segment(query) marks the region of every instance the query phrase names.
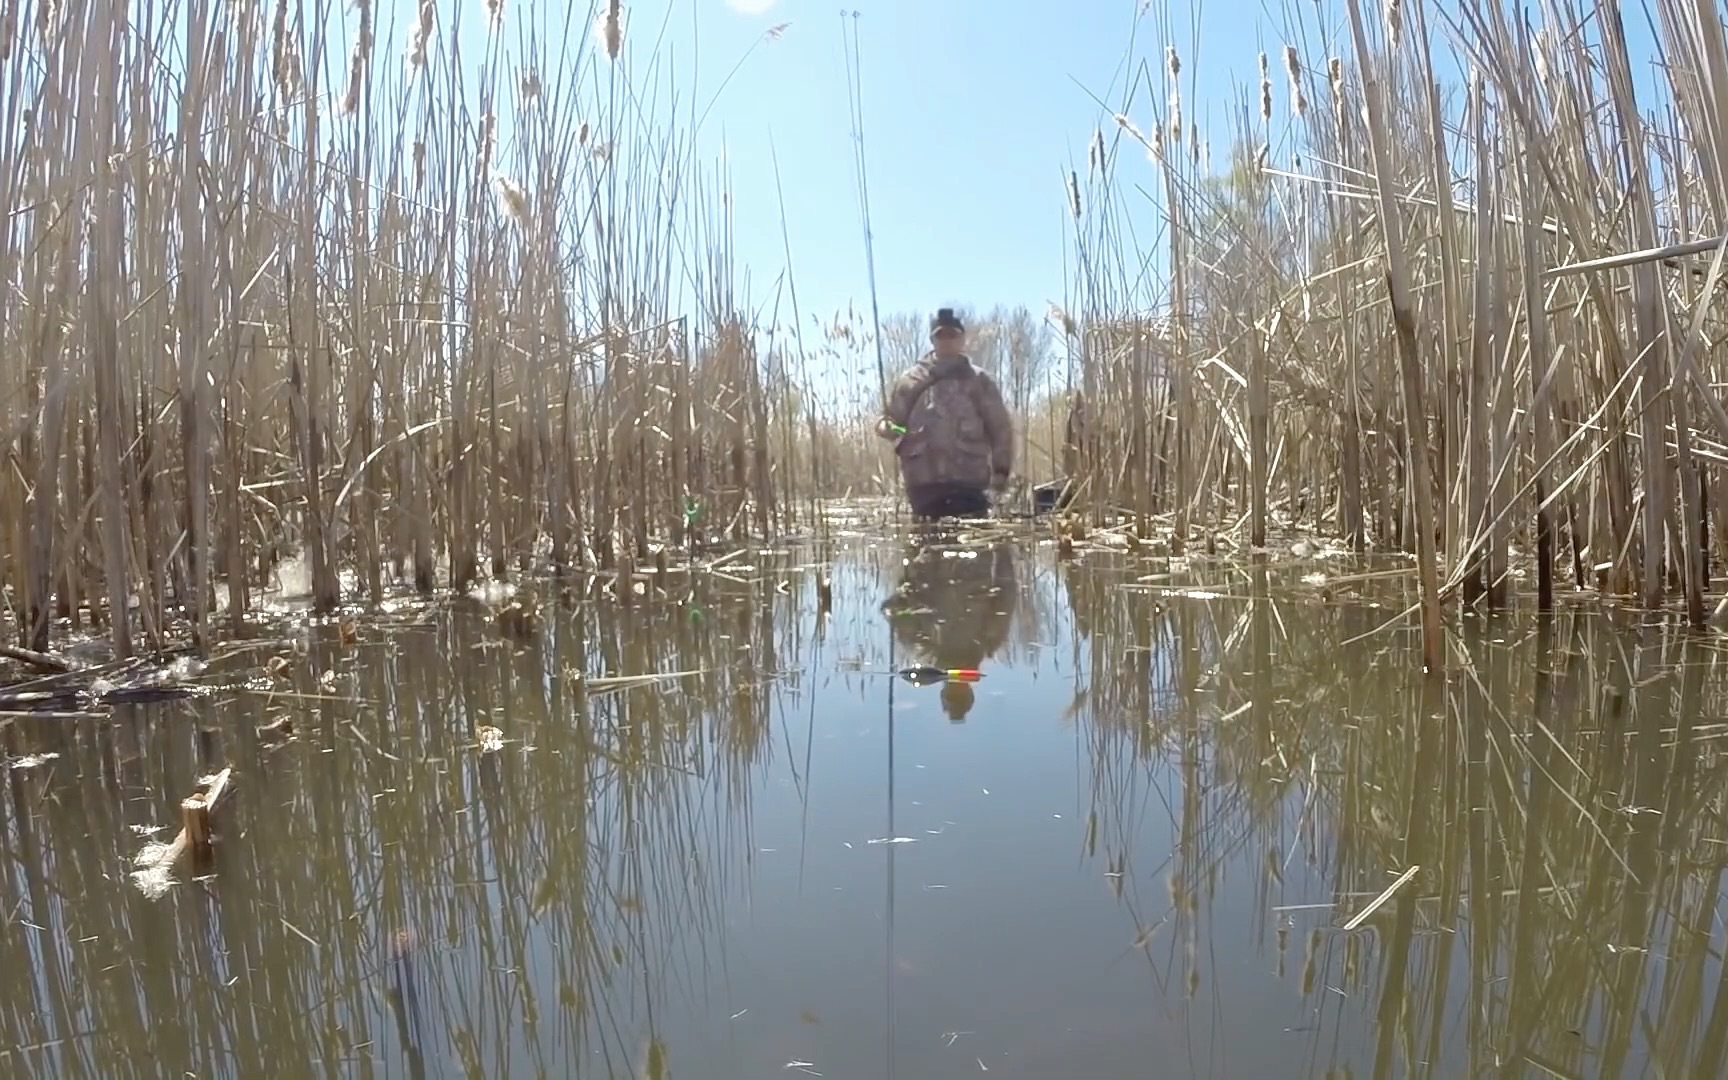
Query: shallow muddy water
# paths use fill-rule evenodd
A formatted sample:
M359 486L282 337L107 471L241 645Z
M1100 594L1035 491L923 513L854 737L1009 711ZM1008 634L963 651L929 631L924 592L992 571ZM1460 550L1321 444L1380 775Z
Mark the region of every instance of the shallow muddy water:
M1728 1074L1721 894L1728 849L1720 639L1620 626L1600 613L1460 621L1445 681L1424 682L1405 633L1376 630L1402 607L1404 580L1321 559L1269 571L1084 551L1071 560L1027 537L941 546L855 536L832 549L745 553L708 573L648 578L628 608L608 594L546 605L538 633L524 640L469 601L311 631L267 691L117 710L109 719L18 719L0 730L7 789L0 821L0 1075L27 1077L875 1077L934 1078L1710 1077ZM164 892L132 860L206 772L234 769L213 863L202 877L182 860ZM913 663L984 671L977 683L916 687L886 673ZM832 611L819 611L816 562L832 562Z

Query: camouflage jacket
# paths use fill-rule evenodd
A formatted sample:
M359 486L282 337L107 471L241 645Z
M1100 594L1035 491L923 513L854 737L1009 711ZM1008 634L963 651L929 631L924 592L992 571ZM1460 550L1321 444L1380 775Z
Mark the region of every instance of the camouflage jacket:
M905 553L904 566L896 591L880 607L889 616L895 637L911 659L945 669L980 667L1003 648L1011 636L1020 593L1019 549L1014 544L1004 543L970 549L971 558L949 558L953 551L933 545L911 544Z
M879 433L894 439L904 482L907 488L936 484L954 484L982 489L1006 481L1012 467L1012 427L1009 413L994 378L974 367L966 356L941 361L931 353L898 378L892 388ZM890 423L905 428L903 434L892 430Z

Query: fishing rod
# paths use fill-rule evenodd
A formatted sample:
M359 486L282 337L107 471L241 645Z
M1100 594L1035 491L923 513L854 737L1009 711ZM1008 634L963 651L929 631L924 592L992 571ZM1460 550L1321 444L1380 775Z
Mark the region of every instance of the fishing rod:
M870 295L872 324L883 416L888 416L889 388L882 339L870 214L862 111L861 56L858 32L859 11L850 11L851 31L848 36L847 11L842 8L840 15L843 43L845 47L850 118L854 143L856 178L868 284ZM884 986L885 998L885 1075L892 1080L896 1072L896 1026L893 955L895 936L895 871L897 844L890 844L887 856L884 917L885 923ZM895 682L890 681L887 694L887 838L897 837L895 826ZM886 627L888 634L888 662L891 669L895 667L896 641L891 621ZM896 499L896 520L899 516L899 503Z

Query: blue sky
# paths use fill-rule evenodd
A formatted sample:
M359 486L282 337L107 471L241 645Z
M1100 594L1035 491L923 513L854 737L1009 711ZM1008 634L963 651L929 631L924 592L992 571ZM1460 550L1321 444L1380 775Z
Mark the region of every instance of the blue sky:
M758 303L786 262L779 201L782 197L800 310L825 316L853 302L866 311L869 298L855 185L841 10L857 11L862 103L878 289L882 311L927 310L944 303L1043 305L1063 299L1066 213L1062 178L1070 164L1084 168L1088 141L1096 126L1115 127L1094 98L1116 105L1141 62L1149 63L1161 100L1164 45L1174 43L1184 63L1184 113L1211 143L1218 162L1244 92L1257 97L1259 52L1272 54L1276 127L1288 118L1282 30L1294 13L1254 0L1146 4L1141 0L1077 0L1071 4L1005 0L658 0L632 5L635 32L674 11L665 43L680 58L694 56L703 101L769 27L787 24L780 38L757 46L724 87L698 136L717 155L723 141L735 197L738 260L750 269ZM1310 57L1352 52L1335 1L1303 1L1301 22L1333 28L1334 39L1297 42ZM1643 10L1629 5L1624 14L1636 61L1649 55L1650 32ZM1124 152L1119 178L1154 177L1142 153ZM1153 106L1142 85L1130 111L1145 127ZM1435 35L1453 5L1443 4L1429 14ZM1381 3L1363 0L1364 16L1379 20ZM1640 81L1647 96L1655 87L1646 62ZM1435 42L1443 79L1449 49ZM778 154L779 192L774 181L772 151Z
M707 113L698 134L700 157L727 163L734 200L737 260L749 273L751 300L771 304L789 245L801 312L825 318L851 305L867 312L869 292L857 195L841 10L854 11L861 58L862 102L878 291L882 312L927 311L942 304L1025 304L1036 312L1063 299L1066 212L1063 175L1072 163L1084 167L1088 142L1099 123L1114 126L1093 97L1119 102L1131 53L1161 71L1163 40L1152 40L1165 16L1141 13L1142 0L1084 0L1071 6L1013 0L857 0L844 4L806 0L643 0L628 4L627 64L636 83L653 63L681 94L679 124L686 123L691 95ZM1169 32L1199 80L1200 115L1186 108L1205 130L1209 106L1219 121L1239 88L1257 82L1257 51L1283 47L1276 35L1262 40L1249 29L1262 17L1258 4L1231 0L1206 7L1202 26L1187 11L1169 18ZM465 40L476 42L485 31L483 0L459 0ZM415 0L396 0L394 13L381 15L380 38L411 21ZM536 2L533 17L547 25L561 18L557 9ZM503 16L523 18L531 4L514 0ZM1193 65L1197 34L1212 53ZM1147 168L1139 154L1129 154L1128 168ZM785 25L776 40L761 40L770 28ZM1138 112L1151 115L1142 91Z
M1094 96L1117 106L1141 63L1148 65L1162 105L1164 44L1174 42L1183 60L1183 108L1219 161L1242 95L1257 94L1259 52L1272 53L1276 127L1288 122L1288 92L1280 58L1290 17L1331 30L1334 39L1296 42L1309 58L1351 52L1334 0L1267 0L1215 0L1202 4L1082 0L1067 5L1014 0L640 0L628 4L624 75L639 89L654 81L677 90L680 126L688 124L692 103L705 118L697 135L699 161L725 160L734 202L734 249L754 306L768 307L790 256L802 316L826 319L851 305L866 313L870 301L857 199L842 10L857 11L862 97L879 297L883 314L949 304L1043 306L1064 300L1067 221L1062 177L1070 164L1084 169L1088 141L1097 126L1115 127ZM505 42L515 51L523 25L537 23L552 41L564 30L564 9L536 0L504 0ZM473 63L486 28L484 0L446 0L438 6L441 35L455 11ZM379 11L380 52L397 55L418 0L396 0ZM1647 14L1630 6L1625 14L1647 106L1652 105ZM1123 150L1118 183L1154 177L1142 153ZM1144 128L1152 123L1153 101L1142 86L1129 111ZM1150 206L1138 242L1155 242L1157 224ZM1429 7L1437 38L1451 3ZM1449 47L1437 40L1436 60L1445 79ZM587 34L590 23L579 5L572 34ZM1379 0L1362 0L1366 17L1381 19ZM782 294L779 322L792 314Z
M1136 0L1095 0L1067 5L1009 0L863 0L856 2L864 130L879 299L884 312L928 309L947 302L1026 304L1035 311L1063 298L1066 211L1062 177L1071 162L1083 165L1090 134L1103 116L1093 98L1117 99L1136 21ZM722 0L710 0L711 18L702 43L704 56L742 49L769 24L791 22L782 38L756 51L714 112L726 144L741 222L740 259L761 269L782 264L778 211L769 174L770 138L777 150L800 307L817 312L869 301L857 204L840 4L807 0L780 0L755 15L734 11ZM1251 40L1236 65L1251 73L1257 61ZM762 8L765 0L738 0L741 7Z

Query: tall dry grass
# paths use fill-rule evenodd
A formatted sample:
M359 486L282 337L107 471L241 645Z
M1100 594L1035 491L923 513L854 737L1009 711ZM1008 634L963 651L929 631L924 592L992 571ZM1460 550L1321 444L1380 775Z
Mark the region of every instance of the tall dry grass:
M786 373L756 353L757 328L731 278L730 207L720 178L697 167L692 132L655 104L670 76L651 39L635 48L618 2L594 10L594 35L567 8L487 5L484 36L463 35L461 10L423 1L396 41L372 0L342 14L327 4L75 1L8 17L0 35L0 200L13 222L0 249L0 397L7 468L0 472L0 582L23 643L46 649L56 621L107 626L118 649L161 644L183 617L202 641L220 627L238 630L281 558L304 553L317 608L381 596L398 577L427 590L529 567L639 564L651 546L775 532L800 512L770 450L797 428Z
M1185 82L1178 53L1125 87L1068 187L1076 270L1065 325L1086 398L1085 480L1137 514L1167 514L1179 541L1242 527L1256 545L1275 527L1327 530L1360 548L1407 549L1420 555L1429 665L1438 661L1440 602L1501 604L1526 569L1544 607L1566 583L1656 606L1677 597L1693 622L1704 619L1710 555L1725 552L1708 510L1722 503L1728 418L1713 387L1724 379L1714 346L1722 338L1720 239L1728 230L1727 52L1719 7L1694 0L1659 2L1653 95L1637 78L1617 6L1561 0L1528 11L1494 3L1452 7L1402 0L1377 9L1348 3L1341 21L1291 6L1283 55L1260 56L1260 85L1245 87L1227 132L1202 132L1181 118ZM1162 233L1136 250L1135 240L1149 191ZM1164 273L1149 286L1136 269L1156 254ZM1236 148L1215 166L1209 147Z

